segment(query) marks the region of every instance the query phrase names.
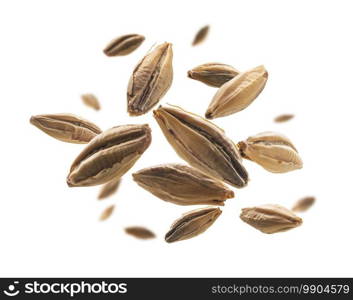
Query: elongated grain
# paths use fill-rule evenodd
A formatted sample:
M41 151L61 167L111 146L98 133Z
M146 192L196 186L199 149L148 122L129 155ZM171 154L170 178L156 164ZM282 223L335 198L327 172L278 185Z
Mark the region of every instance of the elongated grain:
M128 34L126 35L120 36L117 38L113 40L105 47L103 51L106 55L110 57L115 56L123 56L127 55L131 53L139 47L145 39L145 37L141 35L137 34Z
M234 192L228 188L219 181L208 176L194 168L185 165L177 164L164 164L143 169L133 174L133 179L143 188L159 198L172 203L180 205L198 205L202 204L215 205L224 205L224 201L234 197Z
M163 43L152 50L143 58L135 68L130 78L128 87L127 98L128 113L132 116L138 116L146 113L155 106L166 93L170 87L172 82L173 76L172 59L173 55L172 48L172 44L168 43Z
M211 176L236 187L243 187L247 185L248 179L248 174L242 163L241 157L234 143L225 135L223 130L201 117L188 112L178 107L172 106L167 107L160 107L154 111L154 116L168 141L180 157L194 167Z
M82 144L87 143L99 134L101 133L101 129L97 126L91 122L81 117L72 114L66 113L62 113L60 114L47 114L32 116L30 119L30 123L35 126L42 131L54 138L64 142L73 143L77 143Z
M205 114L206 118L211 119L227 116L241 111L249 106L254 101L264 88L268 78L268 74L264 66L259 66L255 68L239 74L219 88L213 98Z

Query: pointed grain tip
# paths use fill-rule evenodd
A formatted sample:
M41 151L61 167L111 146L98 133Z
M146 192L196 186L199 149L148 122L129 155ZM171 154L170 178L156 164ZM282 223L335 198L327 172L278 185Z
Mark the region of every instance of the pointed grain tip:
M238 187L241 188L247 187L248 183L250 180L251 179L247 178L246 181L243 181L241 186Z
M132 177L134 181L137 181L138 179L138 173L132 173Z
M206 118L209 119L213 119L212 113L210 112L206 112L205 115Z
M35 116L31 116L30 121L30 122L33 126L36 122L36 117Z
M162 107L161 105L158 109L153 111L153 114L154 118L158 118L160 114L158 110L162 108Z
M150 124L143 124L141 125L143 129L146 133L146 134L150 134L151 133L151 129L149 125Z
M165 236L165 241L170 244L171 243L175 242L176 240L177 239L173 239L170 235L169 237L168 232Z
M70 187L74 187L73 183L72 183L70 178L68 176L66 181L68 186Z
M297 226L298 226L302 225L303 221L302 218L298 217Z
M226 193L226 198L229 199L234 198L235 194L234 195L234 191L230 190L229 189Z
M240 154L244 159L246 156L244 152L246 150L247 146L247 144L243 141L241 141L237 143L236 146Z

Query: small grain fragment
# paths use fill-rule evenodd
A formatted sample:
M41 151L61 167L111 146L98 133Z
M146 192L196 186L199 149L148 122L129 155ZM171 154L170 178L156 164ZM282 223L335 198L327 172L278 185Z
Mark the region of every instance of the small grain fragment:
M120 185L121 181L121 178L116 178L118 179L113 179L104 185L102 187L98 196L98 199L101 200L105 199L109 197L115 193Z
M134 238L143 239L150 239L155 238L155 234L150 230L144 227L138 226L133 226L125 228L125 232L130 235L136 237Z
M102 221L103 221L109 218L112 214L114 210L115 206L116 205L112 205L108 207L102 212L102 213L99 220Z
M91 94L84 94L80 96L85 105L92 108L96 110L100 110L101 107L99 101L95 95Z
M315 203L316 199L316 198L311 196L309 197L305 197L301 199L298 200L294 205L292 209L292 211L297 212L304 212L306 211Z
M192 46L195 46L203 42L206 38L208 34L210 27L211 26L207 25L203 27L202 27L197 33L194 38L193 43L192 41Z
M294 118L294 115L292 114L284 114L277 116L274 120L274 122L279 123L287 122L288 121Z

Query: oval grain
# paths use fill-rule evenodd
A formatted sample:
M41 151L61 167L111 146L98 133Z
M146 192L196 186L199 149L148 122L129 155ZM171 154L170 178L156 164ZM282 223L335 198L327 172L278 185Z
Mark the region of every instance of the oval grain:
M209 207L198 209L186 213L182 215L182 217L178 219L172 224L170 229L165 236L165 241L169 243L180 241L192 238L206 231L216 220L220 216L222 212L219 208Z
M280 205L267 204L262 206L247 208L242 209L240 217L244 222L264 233L270 234L274 233L287 231L294 228L299 227L302 223L302 219L294 214L293 212Z
M229 65L218 63L207 63L198 66L188 71L188 77L206 84L207 85L213 87L220 87L224 84L232 79L239 74L239 71Z
M238 148L242 156L258 164L268 171L275 173L284 173L303 168L303 162L297 150L291 141L285 136L279 133L271 132L264 132L250 137L246 141L238 142Z
M151 142L151 131L148 125L126 125L114 127L95 137L77 157L71 166L69 174L67 178L67 183L70 187L79 186L91 186L106 183L114 178L117 179L126 173L135 163L149 146Z

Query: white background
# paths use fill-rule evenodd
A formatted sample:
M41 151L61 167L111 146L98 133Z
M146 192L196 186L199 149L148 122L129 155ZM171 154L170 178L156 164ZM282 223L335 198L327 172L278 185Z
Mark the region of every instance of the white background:
M0 1L0 63L1 129L0 276L290 276L353 276L352 251L353 201L352 192L352 105L353 59L352 34L353 22L351 1L168 1ZM191 240L170 244L164 243L164 235L173 221L183 213L197 207L183 207L164 202L137 186L131 179L131 172L156 164L181 161L166 141L151 114L130 119L126 112L126 86L133 68L155 42L173 42L174 60L174 80L171 88L161 102L179 105L186 109L203 115L216 89L186 78L186 71L199 64L216 61L230 64L242 71L264 63L269 73L269 80L263 92L249 108L232 116L216 119L215 123L225 129L228 136L236 141L266 130L279 131L291 138L305 162L302 170L284 174L272 174L250 162L244 162L252 179L247 188L235 191L236 197L227 201L221 216L207 232ZM66 177L71 163L84 146L60 142L46 135L28 122L32 114L71 112L89 119L104 129L120 124L149 122L153 132L153 144L124 178L119 192L107 200L97 202L99 187L81 188L67 188ZM311 210L302 215L304 222L301 227L285 233L265 235L239 220L240 208L268 203L280 204L290 208L297 199L309 195L317 196L317 202ZM101 51L111 39L128 32L146 35L145 43L128 57L107 58ZM122 228L131 225L143 225L154 231L159 238L149 241L141 241L126 235ZM80 99L81 93L95 93L101 101L102 110L97 112L83 105ZM207 41L197 47L190 46L197 29L209 23L211 28ZM116 206L115 212L107 222L98 222L100 212L114 202ZM297 117L288 123L274 124L272 118L283 113L293 113Z

